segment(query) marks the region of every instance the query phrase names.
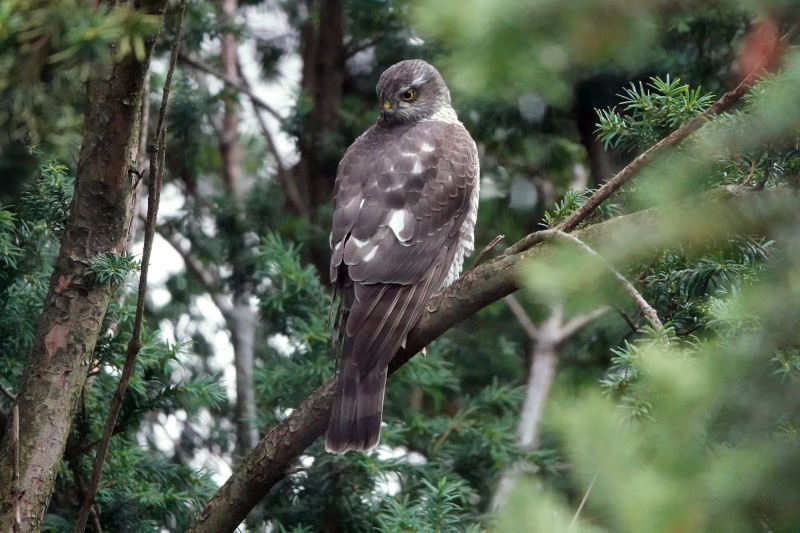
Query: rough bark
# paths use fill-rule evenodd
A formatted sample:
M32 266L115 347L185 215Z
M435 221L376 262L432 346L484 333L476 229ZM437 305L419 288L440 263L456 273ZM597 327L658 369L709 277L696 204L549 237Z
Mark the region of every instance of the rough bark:
M655 256L667 247L677 245L701 248L713 245L720 238L744 232L768 232L772 224L783 217L795 215L796 195L764 191L748 191L737 188L726 188L713 191L696 200L667 207L650 209L619 217L578 230L575 235L601 253L613 250L608 256L617 258L620 264L644 261ZM202 514L189 530L193 533L219 533L234 530L247 514L282 477L295 459L325 431L336 382L331 379L315 390L284 420L272 428L256 447L244 458L239 467L208 503ZM525 261L545 261L554 248L555 242L547 240L517 253L499 256L468 271L441 295L432 299L421 320L409 335L406 348L393 359L389 372L395 371L416 353L451 327L484 307L518 289L518 269ZM687 215L702 212L705 221L714 220L714 224L699 225Z
M77 168L75 188L70 217L64 234L35 339L19 389L17 404L20 412L19 441L19 483L12 483L14 455L10 438L4 438L0 447L0 531L15 531L12 503L15 499L20 523L16 525L18 531L38 531L49 501L80 393L85 384L92 354L112 292L111 287L94 285L87 271L90 260L101 253L120 253L124 251L133 212L133 188L136 177L128 172L138 149L138 117L149 56L155 37L146 40L147 58L140 62L132 54L115 63L110 70L93 76L87 83L88 106L84 120L84 135ZM167 0L154 0L141 3L139 8L150 14L162 15Z

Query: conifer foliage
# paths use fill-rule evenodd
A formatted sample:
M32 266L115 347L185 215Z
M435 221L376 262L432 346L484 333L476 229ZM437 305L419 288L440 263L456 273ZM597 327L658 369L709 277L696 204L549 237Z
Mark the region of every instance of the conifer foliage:
M166 118L166 172L141 347L117 423L86 530L122 532L200 531L347 532L496 532L794 531L799 522L800 298L797 187L800 182L800 57L796 50L799 18L784 2L628 5L602 0L516 2L375 0L227 1L224 8L205 0L191 0L185 15L181 52ZM15 452L23 387L48 370L39 353L54 342L36 328L65 282L56 274L68 264L80 274L69 290L97 307L96 338L75 338L73 345L91 346L76 368L86 375L64 426L63 451L54 463L52 488L35 495L44 518L13 515L20 500L0 501L0 523L18 531L69 532L74 528L133 330L148 158L176 13L157 1L79 3L0 0L0 346L0 449L24 460L31 446ZM456 108L481 149L482 191L476 242L495 242L451 299L468 300L492 276L507 276L516 298L475 307L389 377L380 447L368 453L328 454L315 436L317 418L293 418L331 384L337 363L330 332L327 234L336 165L346 146L375 119L374 85L383 68L405 57L425 57L445 73ZM745 95L626 178L625 184L565 236L559 229L638 155L705 112L744 79ZM66 258L61 253L87 233L74 221L88 213L112 227L119 246L83 247ZM229 500L227 490L244 479L252 482L247 504ZM25 488L12 462L1 457L0 478ZM148 79L140 102L114 83ZM557 341L552 331L571 322L582 324ZM288 458L269 455L283 444L293 450ZM425 318L436 321L436 301L431 301ZM110 145L122 159L108 158L101 149ZM126 201L103 203L122 189ZM249 431L262 443L241 438Z

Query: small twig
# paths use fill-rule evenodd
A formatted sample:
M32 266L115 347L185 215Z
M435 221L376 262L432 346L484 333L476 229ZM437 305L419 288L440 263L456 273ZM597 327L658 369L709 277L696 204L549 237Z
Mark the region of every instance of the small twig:
M445 431L436 441L431 449L432 453L436 453L447 439L452 432L457 429L457 423L453 422L450 422L447 427Z
M73 532L82 533L85 529L98 487L103 465L107 454L130 378L133 373L141 344L141 334L147 285L147 278L164 171L166 148L166 128L165 119L172 78L175 69L182 33L182 22L186 7L186 0L180 1L176 23L176 30L171 52L168 69L164 84L156 129L156 139L150 155L151 160L149 175L148 207L142 260L133 330L127 349L126 359L115 394L112 400L103 430L103 435L98 445L89 484Z
M254 104L268 112L275 117L281 123L285 120L275 109L258 96L252 91L237 81L232 79L221 72L207 65L201 61L186 54L180 54L179 57L181 62L192 67L215 77L222 81L229 87L250 97Z
M505 251L503 255L513 255L524 251L545 240L553 230L541 230L534 232L527 235L515 243Z
M362 42L358 43L349 42L345 46L345 57L349 58L355 55L360 52L365 50L375 45L385 38L385 34L379 33L378 35L372 38Z
M192 255L190 251L181 246L175 235L171 233L163 226L157 226L156 231L182 258L187 269L192 275L203 287L210 296L213 302L226 320L232 318L233 306L224 299L221 289L222 284L218 273L206 267Z
M599 473L595 473L581 500L577 509L568 527L568 531L570 531L577 525L577 521L587 500Z
M633 332L634 332L638 331L638 327L636 325L631 319L622 309L614 307L617 312L624 320L628 325L632 331Z
M587 313L576 316L562 326L561 331L562 338L561 342L571 337L590 322L601 316L609 311L610 307L603 305Z
M15 402L16 400L16 395L13 393L8 389L1 383L0 384L0 392L7 397L10 401Z
M753 177L755 168L756 167L756 163L754 160L751 164L747 177L742 181L741 185L747 185Z
M555 233L558 237L569 241L577 245L591 255L597 258L612 274L629 294L632 298L637 306L649 321L655 330L659 331L663 331L664 327L655 310L644 298L638 290L600 254L579 238L571 234L557 230Z
M489 253L506 237L502 234L501 234L494 237L478 254L475 259L467 270L469 272L484 261Z
M309 214L309 210L295 182L285 166L272 136L258 108L254 94L251 92L248 95L253 105L257 121L268 148L275 161L277 176L281 183L292 205L298 214L306 216ZM240 79L244 87L249 91L252 91L251 87L237 58L237 67Z
M539 333L538 329L531 320L528 314L519 302L513 293L504 297L505 302L516 319L531 341L535 341Z

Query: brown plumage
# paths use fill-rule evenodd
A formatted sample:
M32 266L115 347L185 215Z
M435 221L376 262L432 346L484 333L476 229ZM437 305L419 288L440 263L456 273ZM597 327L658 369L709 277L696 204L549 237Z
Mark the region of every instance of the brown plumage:
M449 92L439 72L422 60L406 60L384 71L376 88L384 109L380 118L349 147L338 167L335 190L335 207L331 237L331 279L339 298L335 324L341 349L339 385L326 436L326 450L340 454L350 449L367 450L378 444L388 363L403 345L410 330L419 321L429 296L459 275L464 256L472 251L478 192L479 167L476 145L451 108Z

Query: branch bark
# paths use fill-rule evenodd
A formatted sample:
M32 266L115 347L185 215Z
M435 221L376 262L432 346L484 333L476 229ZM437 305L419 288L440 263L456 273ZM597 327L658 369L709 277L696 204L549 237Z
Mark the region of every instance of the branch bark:
M112 287L93 284L88 271L89 260L102 253L120 253L125 249L128 230L133 212L133 192L135 177L128 171L137 149L139 112L149 57L156 35L145 40L146 59L139 61L131 54L113 64L109 70L94 73L87 84L88 105L84 120L83 144L79 156L72 206L33 345L18 391L17 406L19 410L19 486L12 483L14 445L7 430L0 444L0 531L11 531L16 522L11 503L16 504L22 531L38 531L52 493L54 483L80 393L85 384L92 354L112 292ZM162 17L167 0L148 0L137 3L137 8L146 13Z
M758 75L749 75L740 82L738 86L721 97L704 112L694 118L659 141L637 157L623 169L610 179L577 210L560 224L557 228L565 232L570 232L582 221L586 219L603 201L609 197L640 171L645 166L669 148L676 145L703 126L709 119L729 109L742 98L742 97L758 79Z
M644 210L589 226L577 232L576 236L600 252L620 249L623 244L627 253L619 255L622 261L630 263L651 257L670 246L708 247L715 239L744 232L765 231L776 221L795 215L796 195L772 191L750 191L731 187L715 190L696 199L669 206ZM314 391L284 420L272 428L256 447L242 461L239 467L208 503L189 531L193 533L217 533L234 530L250 510L284 474L295 459L325 431L335 388L335 379L330 379ZM467 272L429 305L420 321L409 335L405 349L396 355L389 367L393 373L422 348L453 326L482 308L519 288L517 275L519 267L527 261L545 261L553 250L552 243L544 241L539 245L514 254L502 255L484 263ZM714 219L715 223L699 227L684 214L688 212L702 212L705 221ZM630 243L637 243L635 251Z

